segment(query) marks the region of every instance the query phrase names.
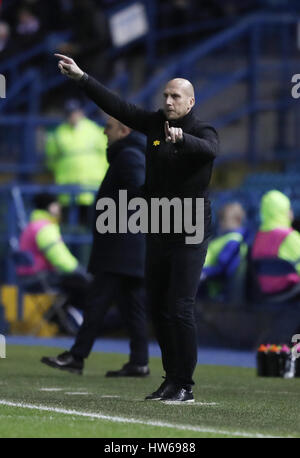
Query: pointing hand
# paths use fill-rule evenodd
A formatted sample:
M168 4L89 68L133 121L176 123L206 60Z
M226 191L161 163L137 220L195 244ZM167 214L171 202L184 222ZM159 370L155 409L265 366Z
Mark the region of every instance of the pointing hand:
M171 127L169 127L169 123L167 120L165 123L165 141L168 143L173 142L171 143L176 143L182 141L183 137L183 132L181 128Z
M56 55L54 56L59 58L58 66L62 74L72 79L77 81L80 80L84 73L77 65L73 59L68 57L61 54L54 54Z

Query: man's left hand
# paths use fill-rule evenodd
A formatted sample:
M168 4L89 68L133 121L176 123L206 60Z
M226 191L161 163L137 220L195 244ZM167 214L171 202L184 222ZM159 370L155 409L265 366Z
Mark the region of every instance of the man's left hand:
M167 143L171 143L170 142L174 143L181 142L183 139L183 132L181 128L171 127L169 127L169 123L167 120L165 123L165 138Z

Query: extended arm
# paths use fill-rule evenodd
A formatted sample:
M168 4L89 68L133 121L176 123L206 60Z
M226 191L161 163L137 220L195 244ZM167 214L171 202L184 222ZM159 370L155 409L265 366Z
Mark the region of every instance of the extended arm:
M295 230L294 230L287 236L281 245L278 252L279 257L287 260L293 262L298 273L300 276L300 233Z
M71 58L60 54L56 54L54 55L60 59L58 65L62 74L78 82L87 95L91 99L105 112L129 127L145 134L147 133L151 113L123 100L118 96L92 77L83 72Z
M73 256L63 241L58 227L53 224L49 224L39 231L37 235L37 243L38 247L44 255L48 261L57 271L65 273L69 273L74 271L78 267L78 263L77 259Z

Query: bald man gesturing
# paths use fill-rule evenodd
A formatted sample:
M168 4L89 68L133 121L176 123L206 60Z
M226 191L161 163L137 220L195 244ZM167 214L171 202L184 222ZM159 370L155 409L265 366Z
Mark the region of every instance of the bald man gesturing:
M194 311L195 299L201 272L206 256L211 218L210 203L207 197L207 190L211 176L213 164L219 148L218 136L214 128L198 119L194 112L195 99L193 85L187 80L177 77L167 83L163 93L164 99L163 108L155 112L149 112L123 100L92 77L83 72L71 58L58 54L60 72L77 82L86 94L104 111L129 127L147 135L145 197L149 202L151 198L184 199L191 198L193 222L198 221L196 199L204 198L204 237L201 243L187 244L184 230L180 233L174 231L175 215L171 223L171 233L164 233L160 227L159 233L147 233L146 278L148 299L157 338L160 346L165 379L158 389L146 397L146 399L181 403L194 401L192 388L194 384L193 375L197 362L197 332Z

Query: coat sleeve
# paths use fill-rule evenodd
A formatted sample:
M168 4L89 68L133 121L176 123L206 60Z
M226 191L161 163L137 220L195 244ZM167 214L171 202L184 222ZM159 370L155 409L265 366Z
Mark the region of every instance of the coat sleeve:
M137 153L134 149L127 148L118 156L118 167L120 187L128 191L128 198L136 197L142 195L142 187L145 181L145 158L141 155Z
M49 224L40 230L37 235L36 241L38 247L44 255L48 261L57 271L65 273L69 273L74 271L78 266L78 262L76 258L72 255L68 248L64 243L61 237L60 231L57 225Z
M129 103L123 100L116 94L108 89L98 81L89 75L85 74L79 82L79 84L89 98L95 102L104 112L118 120L127 126L142 133L147 134L149 123L152 113L142 109L131 103Z
M182 154L189 155L198 155L202 157L202 158L213 159L217 156L219 148L219 143L218 136L214 128L206 127L201 130L201 135L197 136L186 133L183 134L183 141L178 144L179 150Z
M283 241L279 248L278 254L280 258L293 262L298 273L300 276L300 233L295 230L293 230Z

